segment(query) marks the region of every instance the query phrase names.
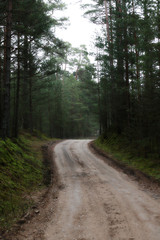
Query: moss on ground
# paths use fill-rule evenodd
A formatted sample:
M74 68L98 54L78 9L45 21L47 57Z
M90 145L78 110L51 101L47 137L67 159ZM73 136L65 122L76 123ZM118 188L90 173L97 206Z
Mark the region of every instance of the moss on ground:
M18 139L7 139L4 141L0 138L0 231L4 230L11 226L15 221L25 213L29 206L33 204L31 196L33 191L44 187L44 166L43 159L41 151L41 146L46 142L47 138L35 131L33 136L28 133L23 132Z
M127 165L139 170L144 173L153 178L159 181L160 181L160 159L153 155L147 158L140 155L126 140L114 135L111 136L106 140L101 137L100 137L94 142L96 146L105 152L109 154L119 161L120 161Z

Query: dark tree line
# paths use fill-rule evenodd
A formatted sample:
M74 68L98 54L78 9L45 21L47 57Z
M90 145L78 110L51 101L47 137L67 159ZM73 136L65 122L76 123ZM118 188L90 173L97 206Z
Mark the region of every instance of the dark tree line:
M85 6L91 8L85 13L90 15L90 19L95 23L102 25L104 30L101 36L97 37L96 46L99 49L97 59L100 63L100 90L101 94L100 109L100 118L102 129L102 135L107 138L114 133L127 139L129 144L131 145L141 153L147 155L152 152L160 154L160 0L145 0L141 1L125 0L94 0L92 6Z

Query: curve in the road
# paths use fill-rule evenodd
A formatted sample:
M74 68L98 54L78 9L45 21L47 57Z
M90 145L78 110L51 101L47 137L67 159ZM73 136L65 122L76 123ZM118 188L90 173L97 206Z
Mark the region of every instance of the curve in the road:
M159 201L154 199L146 193L138 188L137 183L132 180L125 174L116 170L109 166L91 152L88 147L89 140L67 140L60 143L55 147L55 159L61 182L64 187L61 189L57 203L57 208L56 213L46 229L45 236L45 240L160 240L160 206Z

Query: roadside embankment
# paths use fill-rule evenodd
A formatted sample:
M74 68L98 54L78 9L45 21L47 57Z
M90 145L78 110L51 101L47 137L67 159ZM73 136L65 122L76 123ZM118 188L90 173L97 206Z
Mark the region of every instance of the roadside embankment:
M115 168L122 171L131 176L144 186L146 189L146 187L151 190L153 189L154 193L160 186L160 165L158 161L154 159L150 158L146 158L138 156L130 151L129 148L124 147L123 149L122 145L119 147L116 141L112 141L108 141L101 138L99 138L96 140L91 142L90 145L90 149L101 156L103 159L105 161L110 165ZM159 189L158 192L156 193L160 192Z
M28 209L34 207L37 203L45 194L52 179L51 162L48 155L48 145L54 142L42 135L36 132L32 135L26 132L23 132L18 139L7 139L4 141L0 138L0 233L2 233L11 227L15 223L21 219L27 213Z

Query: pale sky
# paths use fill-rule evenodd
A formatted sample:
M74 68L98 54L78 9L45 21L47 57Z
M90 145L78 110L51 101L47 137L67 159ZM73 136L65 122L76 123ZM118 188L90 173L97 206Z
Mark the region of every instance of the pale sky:
M80 6L81 3L92 3L92 0L79 0L81 1L75 0L74 1L68 0L63 0L63 2L67 5L67 9L57 15L59 16L63 16L68 17L70 22L70 26L67 27L67 29L59 29L57 28L56 32L58 37L66 41L71 43L73 47L78 47L83 44L86 45L88 50L92 51L94 46L93 44L96 33L100 27L101 26L97 26L89 21L88 19L83 17L84 11L86 10L81 9Z

